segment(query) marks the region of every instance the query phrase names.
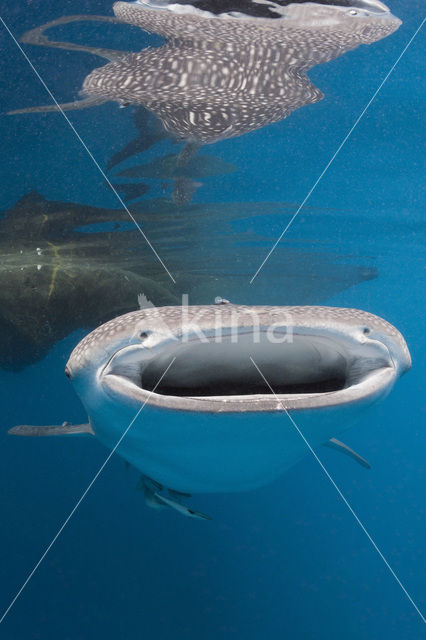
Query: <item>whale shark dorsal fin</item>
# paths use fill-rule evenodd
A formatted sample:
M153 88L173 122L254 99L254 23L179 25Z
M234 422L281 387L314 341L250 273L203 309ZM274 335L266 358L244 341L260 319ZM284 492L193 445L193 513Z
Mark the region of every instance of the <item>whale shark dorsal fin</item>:
M370 470L371 466L367 461L348 446L343 443L335 438L332 438L327 442L323 445L340 451L346 455L351 457L362 466Z
M39 426L29 425L16 425L7 432L12 435L39 437L37 436L48 436L82 434L94 435L94 431L89 423L79 424L73 425L68 422L65 422L60 425Z

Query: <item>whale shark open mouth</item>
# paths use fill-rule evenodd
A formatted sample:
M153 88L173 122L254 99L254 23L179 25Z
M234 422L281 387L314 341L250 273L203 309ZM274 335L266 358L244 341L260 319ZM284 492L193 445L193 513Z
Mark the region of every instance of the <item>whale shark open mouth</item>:
M322 331L315 332L293 331L290 336L283 331L275 330L273 335L267 331L246 330L242 332L201 339L197 336L187 336L185 340L169 339L149 350L142 345L131 345L116 352L102 372L103 379L120 378L129 391L131 387L162 396L196 399L222 399L229 404L233 397L237 398L273 397L275 393L280 396L293 397L335 395L366 383L371 386L372 378L381 376L384 371L394 368L389 352L383 343L373 340L360 343L342 334ZM263 380L259 369L268 383Z

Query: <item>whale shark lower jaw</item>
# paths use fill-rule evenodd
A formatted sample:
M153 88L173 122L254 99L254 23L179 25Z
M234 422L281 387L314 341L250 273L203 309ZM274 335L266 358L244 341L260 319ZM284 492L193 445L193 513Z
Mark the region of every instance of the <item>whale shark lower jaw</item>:
M365 402L386 394L399 374L388 349L382 342L375 340L360 341L333 330L295 327L289 335L286 328L275 328L273 335L262 329L245 327L233 332L222 327L220 335L200 336L196 334L164 339L152 349L133 344L120 349L102 369L99 378L107 394L137 401L164 408L221 413L238 412L261 412L286 409L310 409Z

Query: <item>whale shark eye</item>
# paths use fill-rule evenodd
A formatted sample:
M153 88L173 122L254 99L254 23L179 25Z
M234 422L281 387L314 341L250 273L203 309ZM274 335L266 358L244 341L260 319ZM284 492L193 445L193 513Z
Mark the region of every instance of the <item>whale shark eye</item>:
M371 329L370 328L366 326L366 327L363 328L363 331L364 335L368 335L371 331Z
M147 331L143 331L139 334L139 338L143 340L147 338L148 338L149 334Z
M356 10L351 10L350 9L349 14L354 16L359 14L358 13Z
M66 366L64 371L67 378L69 379L71 376L70 370L69 370L68 366Z

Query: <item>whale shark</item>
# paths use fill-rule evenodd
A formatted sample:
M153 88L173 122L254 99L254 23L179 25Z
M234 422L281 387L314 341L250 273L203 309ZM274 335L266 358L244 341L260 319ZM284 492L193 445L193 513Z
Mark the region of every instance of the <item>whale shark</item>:
M65 370L88 414L88 424L41 427L22 424L9 430L11 434L33 436L85 433L94 436L140 471L147 504L156 508L170 507L189 517L204 519L208 516L189 507L185 501L194 493L231 492L247 491L268 484L308 454L305 442L287 420L286 413L297 423L311 446L329 445L354 458L364 467L369 466L366 460L336 438L368 408L385 397L399 377L411 367L410 353L403 337L397 329L378 316L356 309L307 306L249 306L233 304L219 297L214 305L155 307L151 306L117 317L89 333L72 351Z
M370 44L388 36L400 27L401 22L379 0L330 0L326 2L268 2L195 0L191 2L168 2L160 0L142 0L138 2L116 2L112 5L115 17L74 15L59 18L25 33L20 40L25 43L93 53L108 60L108 64L92 70L84 80L81 91L82 99L60 105L62 110L80 109L115 100L120 106L136 105L145 107L160 120L165 130L173 139L195 145L207 144L242 135L286 118L295 110L319 101L324 95L308 78L307 72L316 65L326 63L363 44ZM81 20L124 23L165 37L166 43L158 47L149 47L139 52L118 51L50 40L44 33L50 28ZM58 104L48 106L23 108L9 112L13 114L59 110Z

